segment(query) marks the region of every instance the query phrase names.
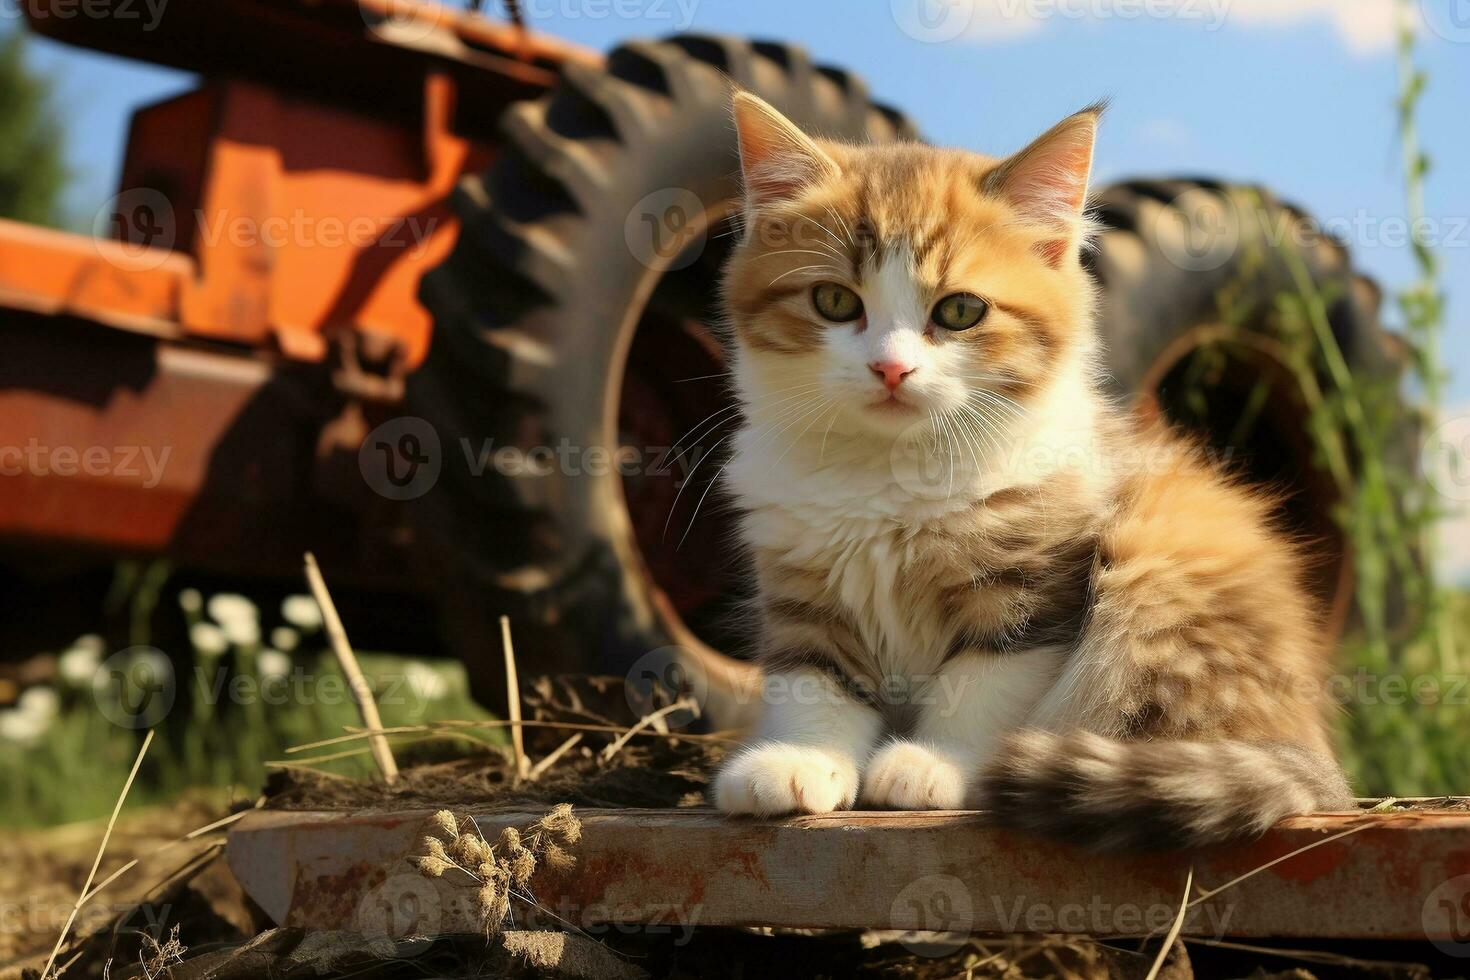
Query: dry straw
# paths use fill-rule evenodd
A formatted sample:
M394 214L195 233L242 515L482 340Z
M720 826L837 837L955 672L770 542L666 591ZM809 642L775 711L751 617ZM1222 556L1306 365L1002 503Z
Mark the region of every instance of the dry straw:
M101 862L120 812L154 736L154 732L149 730L143 742L127 779L117 799L85 883L66 921L41 974L42 980L50 980L58 975L52 972L56 960L82 906L90 896L92 885Z
M387 740L384 736L382 722L370 688L349 643L345 629L330 595L314 555L308 551L304 557L306 578L322 614L324 628L367 729L373 756L386 782L391 785L398 778L398 768Z
M512 642L509 617L502 614L499 620L501 633L513 751L515 772L518 779L527 777L529 770L529 763L525 753L523 736L520 694L514 650Z

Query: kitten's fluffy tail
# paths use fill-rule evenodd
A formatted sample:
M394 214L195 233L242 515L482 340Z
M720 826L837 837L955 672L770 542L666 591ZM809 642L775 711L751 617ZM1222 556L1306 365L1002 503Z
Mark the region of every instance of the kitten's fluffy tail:
M1146 850L1191 848L1234 838L1259 835L1284 816L1319 810L1353 809L1353 802L1340 769L1331 759L1287 744L1220 741L1119 741L1084 732L1063 735L1027 730L1013 736L983 782L984 806L1002 826L1031 830L1100 850Z

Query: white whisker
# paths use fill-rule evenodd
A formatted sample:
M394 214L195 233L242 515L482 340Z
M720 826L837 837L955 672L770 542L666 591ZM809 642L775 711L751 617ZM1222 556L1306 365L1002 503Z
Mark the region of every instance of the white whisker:
M712 445L706 454L698 459L681 484L671 505L661 536L666 537L669 526L684 491L693 481L695 475L705 460L711 456L720 445L739 433L739 428L725 435ZM776 419L762 427L768 429L788 417L791 412L800 410L801 406L797 404L794 408L782 409ZM806 392L791 396L776 403L780 406L806 397ZM692 445L679 454L693 449Z
M757 259L767 258L790 254L809 254L826 256L840 261L843 257L829 248L818 249L792 248L762 253Z
M680 549L691 531L704 502L710 492L719 481L720 477L733 460L733 455L714 474L704 492L696 503L689 522L676 547L676 551ZM808 412L800 415L773 432L777 423L773 422L766 426L757 444L763 443L785 431L813 413ZM789 419L801 409L799 407L784 414L781 419ZM818 409L825 410L825 402Z
M832 402L830 398L823 401L815 412L807 413L812 419L792 440L785 450L776 458L768 468L768 472L774 469L806 434L821 417Z
M825 233L840 247L844 244L843 240L831 229L827 227L820 222L811 218L807 218L814 224ZM827 210L830 212L832 208L828 207Z
M801 272L816 270L830 270L834 275L841 276L842 272L831 265L821 264L795 268L775 277L767 286L773 286L782 279L786 278L787 276Z
M846 237L846 244L850 247L855 248L857 247L850 227L840 213L839 213L829 205L823 205L827 211L841 226Z
M677 438L669 450L677 449L684 441L692 436L708 422L718 416L733 412L738 413L742 410L747 410L758 405L765 406L772 402L777 396L786 395L791 398L799 397L811 391L822 387L821 382L812 382L771 392L752 402L740 402L722 407L704 418L683 435ZM692 443L689 447L669 458L667 462L672 463L694 446ZM721 420L711 427L711 431L730 419ZM782 404L787 399L783 399L775 404ZM701 433L702 436L709 433Z
M833 426L841 413L842 403L839 401L832 417L824 431L819 454L819 465L825 456L825 449L827 438L831 431Z

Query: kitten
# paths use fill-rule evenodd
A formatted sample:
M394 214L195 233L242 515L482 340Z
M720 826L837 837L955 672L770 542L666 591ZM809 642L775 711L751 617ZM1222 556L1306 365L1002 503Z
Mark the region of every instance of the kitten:
M732 373L744 415L726 471L756 575L765 716L752 741L726 761L713 786L717 807L734 814L820 813L859 805L907 809L983 807L1004 825L1036 829L1102 848L1189 846L1262 830L1287 814L1353 805L1330 748L1324 681L1327 667L1295 547L1271 525L1272 500L1221 476L1194 447L1164 431L1144 428L1105 402L1097 374L1093 284L1079 262L1088 229L1084 206L1100 106L1070 116L1007 160L913 144L855 146L812 140L761 99L737 92L734 105L744 186L744 234L727 267L723 296L732 332Z

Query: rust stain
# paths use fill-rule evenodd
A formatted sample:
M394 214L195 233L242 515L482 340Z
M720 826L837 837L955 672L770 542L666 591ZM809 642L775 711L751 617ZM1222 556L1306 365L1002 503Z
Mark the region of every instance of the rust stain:
M1137 865L1119 869L1120 878L1130 872L1160 891L1163 895L1171 895L1180 892L1186 872L1182 862L1175 858L1154 858L1140 861Z
M674 889L682 887L703 897L704 875L688 866L672 867L636 852L615 851L581 859L576 867L563 874L548 877L547 886L563 897L583 907L603 902L608 890L629 880L639 883L641 895L655 890L647 886L658 884Z
M701 905L706 901L711 878L718 879L728 871L758 883L764 890L771 891L771 885L765 873L759 851L737 846L725 851L710 862L672 864L658 857L627 850L612 851L580 858L576 867L564 873L548 872L544 882L544 896L555 895L578 907L586 908L606 902L608 890L629 884L635 886L633 897L640 901L651 895L682 895L682 904L687 908Z
M1445 855L1442 864L1446 880L1470 873L1470 850L1455 850Z
M727 854L727 863L733 863L737 865L741 874L746 877L758 882L765 889L770 890L770 883L763 869L759 854L755 851L745 850L733 850Z
M1354 835L1354 839L1369 838L1361 841L1360 848L1373 854L1382 879L1392 883L1398 890L1411 894L1417 891L1426 857L1421 848L1414 846L1415 838L1395 839L1393 834L1382 834L1376 831L1369 831L1359 835Z
M421 824L426 821L427 815L422 812L414 812L409 815L403 816L397 816L385 815L381 817L375 817L372 822L374 826L387 830L395 829L407 823Z
M338 874L324 874L314 873L304 865L297 866L292 888L289 918L294 924L307 924L319 927L350 925L363 896L386 880L387 872L381 865L368 862L357 862Z
M1316 840L1330 836L1326 830L1310 838L1300 834L1272 831L1256 841L1232 845L1222 845L1214 850L1217 856L1214 865L1215 873L1233 877L1262 868L1273 877L1299 884L1309 884L1333 872L1350 859L1353 843L1362 839L1363 834L1329 844L1316 846L1277 864L1270 864L1304 847L1314 844Z
M1074 854L1081 856L1082 852L1065 843L1053 843L1032 835L995 828L991 833L989 840L989 851L1006 856L1006 860L996 860L997 864L1008 866L1016 877L1045 885L1053 879L1056 865Z
M1308 884L1334 871L1349 858L1349 846L1344 842L1335 842L1312 849L1274 866L1270 870L1275 876L1301 884Z

